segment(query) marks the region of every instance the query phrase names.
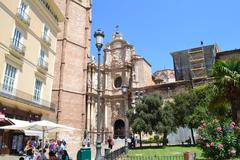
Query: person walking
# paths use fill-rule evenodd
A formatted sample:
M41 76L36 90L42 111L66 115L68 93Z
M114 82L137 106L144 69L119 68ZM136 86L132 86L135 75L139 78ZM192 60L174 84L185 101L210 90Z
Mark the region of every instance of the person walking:
M111 137L110 135L108 141L108 146L111 150L114 144L114 142L112 138Z
M34 148L32 144L32 141L30 140L28 140L26 145L24 149L24 152L26 152L26 155L25 160L33 160L34 152Z
M52 160L57 160L57 158L56 154L57 150L55 149L57 149L55 140L50 140L49 149L49 159Z

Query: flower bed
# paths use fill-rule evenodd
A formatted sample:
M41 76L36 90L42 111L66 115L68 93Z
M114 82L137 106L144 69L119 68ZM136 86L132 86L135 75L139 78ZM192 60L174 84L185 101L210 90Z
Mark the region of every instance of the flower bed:
M200 136L198 142L203 150L204 156L216 160L228 159L232 158L237 157L240 155L240 129L235 122L232 122L228 119L216 120L218 119L212 119L214 120L209 120L205 122L202 122L200 127L198 128L198 132Z

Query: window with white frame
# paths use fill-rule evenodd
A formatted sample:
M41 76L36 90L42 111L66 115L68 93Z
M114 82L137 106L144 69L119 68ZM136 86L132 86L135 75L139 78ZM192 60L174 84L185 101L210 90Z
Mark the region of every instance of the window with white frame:
M50 29L49 28L45 23L43 33L44 38L48 38L49 36Z
M18 49L22 48L21 47L22 36L23 38L22 34L23 35L21 31L17 28L16 28L14 32L12 44L14 48Z
M17 69L14 67L8 64L6 66L4 79L3 86L3 91L7 92L8 93L13 93L14 89L15 80Z
M33 99L35 102L40 102L41 97L42 85L42 81L41 81L37 79L35 81L35 85Z
M26 3L25 3L22 1L19 8L19 13L21 16L22 17L25 19L29 18L25 16L27 16L26 13L27 7Z
M39 65L40 65L44 66L45 64L46 55L46 51L43 49L41 49L39 59Z

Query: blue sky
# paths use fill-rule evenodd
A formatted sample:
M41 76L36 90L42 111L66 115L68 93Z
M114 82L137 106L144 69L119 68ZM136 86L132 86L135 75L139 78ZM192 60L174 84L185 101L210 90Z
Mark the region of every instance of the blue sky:
M112 34L115 30L115 26L120 25L119 30L130 44L134 45L137 53L138 54L146 58L152 66L152 73L158 69L173 68L172 58L169 53L175 51L196 47L200 45L200 41L204 41L204 45L216 43L219 45L222 51L240 48L240 0L93 0L93 14L92 35L91 54L96 54L93 35L94 31L101 27L105 34L105 43L111 41Z

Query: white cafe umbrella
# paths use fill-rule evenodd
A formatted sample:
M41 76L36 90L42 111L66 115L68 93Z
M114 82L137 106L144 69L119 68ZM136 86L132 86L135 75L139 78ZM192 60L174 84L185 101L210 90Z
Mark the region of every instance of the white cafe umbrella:
M0 129L15 130L26 130L37 131L41 131L42 133L42 146L43 148L44 138L45 132L51 132L74 131L78 131L79 129L74 128L59 124L57 124L53 122L45 120L41 120L43 121L36 121L28 124L16 125L12 125L8 126L0 127Z
M30 123L30 122L22 120L9 118L5 118L13 124L11 125L25 125ZM25 135L30 136L37 136L42 139L42 132L40 131L26 130L24 130Z

